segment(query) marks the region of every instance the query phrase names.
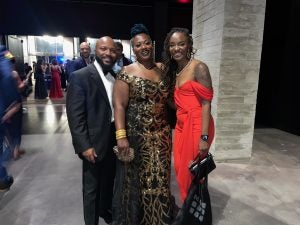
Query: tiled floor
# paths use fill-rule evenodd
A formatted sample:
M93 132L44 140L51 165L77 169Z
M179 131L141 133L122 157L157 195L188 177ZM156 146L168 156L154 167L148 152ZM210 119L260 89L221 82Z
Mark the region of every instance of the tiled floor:
M26 149L26 153L20 160L10 162L8 166L10 173L14 175L15 182L10 191L0 194L0 225L83 225L81 187L81 162L74 153L71 142L63 100L53 101L47 100L37 101L29 99L24 105L27 109L24 113L24 131L22 146ZM250 161L217 162L217 169L210 174L209 181L209 188L212 201L214 225L300 225L300 137L296 136L274 129L256 129L253 147L253 155ZM172 175L172 189L178 201L178 193L175 179ZM101 225L106 223L101 221Z

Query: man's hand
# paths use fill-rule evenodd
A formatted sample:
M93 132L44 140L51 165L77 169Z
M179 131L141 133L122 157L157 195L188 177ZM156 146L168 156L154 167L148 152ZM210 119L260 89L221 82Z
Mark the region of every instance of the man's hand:
M88 149L83 152L82 153L83 156L90 162L95 163L95 159L97 156L96 152L95 152L94 148L90 148Z

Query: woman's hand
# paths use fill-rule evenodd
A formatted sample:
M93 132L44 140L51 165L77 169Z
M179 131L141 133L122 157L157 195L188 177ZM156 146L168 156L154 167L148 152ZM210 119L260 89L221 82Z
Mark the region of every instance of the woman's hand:
M206 155L209 149L209 144L208 142L203 140L200 138L198 146L199 146L199 152L202 157L203 154Z
M118 139L117 142L118 150L120 154L127 156L129 153L129 143L127 138L120 138L122 139Z

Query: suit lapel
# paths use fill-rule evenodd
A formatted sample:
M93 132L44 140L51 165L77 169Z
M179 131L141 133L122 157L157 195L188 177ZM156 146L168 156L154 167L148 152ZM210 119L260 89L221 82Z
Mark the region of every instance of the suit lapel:
M85 58L81 57L82 65L82 67L86 67L88 65L84 59Z
M94 81L98 88L98 89L105 99L108 104L109 105L110 105L106 90L103 82L95 66L93 65L95 64L89 64L88 66L90 70L91 74L91 77L93 81Z

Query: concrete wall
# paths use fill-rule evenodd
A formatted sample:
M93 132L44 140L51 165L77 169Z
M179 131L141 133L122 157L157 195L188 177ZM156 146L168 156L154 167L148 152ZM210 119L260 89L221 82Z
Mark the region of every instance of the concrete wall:
M198 49L195 58L204 61L209 67L213 82L214 92L214 97L212 105L212 111L215 121L216 133L214 142L212 146L212 150L215 154L216 158L222 160L231 159L250 158L251 156L257 93L262 44L265 10L265 0L194 0L193 11L193 29L194 47Z

